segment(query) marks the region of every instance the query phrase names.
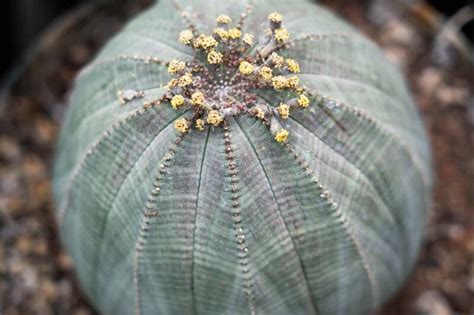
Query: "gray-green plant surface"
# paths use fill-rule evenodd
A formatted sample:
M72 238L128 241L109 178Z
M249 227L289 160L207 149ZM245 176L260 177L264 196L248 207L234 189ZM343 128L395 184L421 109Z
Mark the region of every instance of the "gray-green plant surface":
M179 0L179 4L169 1L159 1L120 32L78 77L60 139L55 167L55 196L58 207L58 220L65 245L71 254L83 289L94 305L104 314L365 314L385 301L400 287L412 267L419 248L431 187L430 153L424 129L402 77L376 46L344 22L311 1L257 0L246 9L247 2L237 0ZM226 14L237 22L242 11L248 13L241 19L242 31L261 35L268 13L280 12L291 35L290 44L281 54L298 60L301 67L300 79L310 96L311 104L307 109L296 109L282 125L291 133L286 143L277 143L269 129L260 119L246 115L231 116L219 127L206 126L204 131L178 132L173 126L177 119L190 116L189 108L173 110L168 101L158 102L167 92L165 85L171 78L165 63L174 59L192 61L194 51L176 41L180 32L192 24L199 32L212 33L217 15ZM270 90L255 92L272 107L281 103L280 94Z

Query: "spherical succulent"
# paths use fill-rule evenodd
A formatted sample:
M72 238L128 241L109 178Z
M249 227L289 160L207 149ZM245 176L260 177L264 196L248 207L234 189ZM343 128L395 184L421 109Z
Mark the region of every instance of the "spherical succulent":
M311 1L271 0L242 1L238 0L162 0L121 30L78 77L61 135L55 167L55 196L58 207L58 219L64 242L73 259L81 285L93 304L105 314L366 314L383 303L401 286L416 258L430 197L431 177L429 148L423 127L400 73L386 61L378 48L351 27Z

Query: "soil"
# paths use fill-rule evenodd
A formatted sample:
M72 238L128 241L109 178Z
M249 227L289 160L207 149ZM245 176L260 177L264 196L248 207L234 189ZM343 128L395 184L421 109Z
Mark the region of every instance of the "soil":
M79 315L96 314L79 290L70 258L64 253L57 233L51 191L51 171L55 142L65 110L68 92L77 72L124 23L148 5L152 0L115 0L96 4L69 15L57 22L41 40L28 60L12 79L0 107L0 314L70 314ZM390 60L398 64L404 72L431 137L436 183L433 193L434 201L427 224L425 241L416 266L406 284L394 298L376 314L382 315L411 314L441 315L474 314L474 116L474 67L450 50L443 56L433 57L436 32L428 24L430 11L425 8L392 8L393 1L328 1L321 1L350 21L380 45Z

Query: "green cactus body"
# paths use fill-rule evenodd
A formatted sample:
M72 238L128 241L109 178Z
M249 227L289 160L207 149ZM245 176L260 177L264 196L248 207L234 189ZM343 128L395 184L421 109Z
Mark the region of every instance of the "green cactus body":
M423 127L400 73L386 61L378 48L348 25L310 1L272 0L240 1L184 0L160 1L122 30L78 77L60 139L55 170L55 196L58 207L58 220L65 245L73 258L82 287L97 309L106 314L366 314L388 299L402 285L416 258L430 196L431 176L429 148Z

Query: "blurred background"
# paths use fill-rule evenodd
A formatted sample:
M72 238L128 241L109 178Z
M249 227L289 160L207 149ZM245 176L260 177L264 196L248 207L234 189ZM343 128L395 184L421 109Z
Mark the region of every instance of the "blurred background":
M19 63L19 56L23 55L27 50L35 41L40 33L57 18L66 12L90 0L70 0L66 1L54 0L5 0L0 2L0 12L2 12L0 22L1 24L0 35L2 39L2 57L0 61L0 72L3 78L7 71L15 64Z
M63 251L56 230L50 180L55 143L67 103L68 92L78 71L91 60L100 47L129 20L148 6L153 0L0 0L2 52L0 60L0 134L0 315L42 314L81 315L96 314L79 291L70 259ZM377 315L474 315L474 11L474 3L467 0L321 0L318 1L346 19L381 46L386 56L403 71L431 138L436 182L433 207L428 218L424 244L414 271L398 294Z
M14 65L18 63L18 57L22 55L35 41L40 33L56 19L72 9L88 2L94 2L92 0L3 0L0 3L0 12L2 12L0 35L2 39L2 57L0 60L0 79L4 77L7 71ZM434 12L439 13L443 18L447 18L451 17L474 1L470 0L427 0L426 3L433 8ZM462 25L461 31L474 43L474 21ZM412 6L417 3L423 3L423 1L411 0L395 0L394 2L401 6ZM355 1L363 3L371 1ZM337 0L333 2L345 2Z

